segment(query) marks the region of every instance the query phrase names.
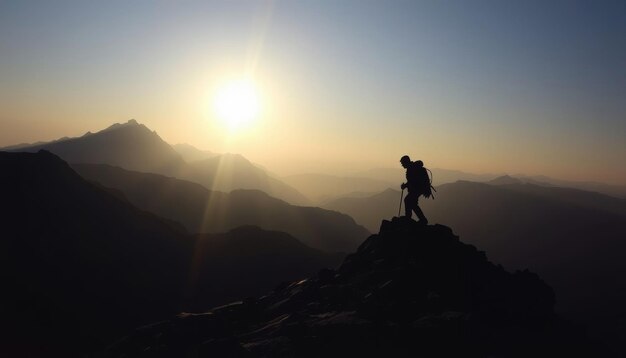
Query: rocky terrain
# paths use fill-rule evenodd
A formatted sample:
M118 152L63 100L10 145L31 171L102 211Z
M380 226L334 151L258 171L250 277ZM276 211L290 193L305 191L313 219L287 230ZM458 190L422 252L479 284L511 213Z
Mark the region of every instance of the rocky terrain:
M202 313L183 313L174 318L139 328L131 335L112 345L103 353L107 356L124 357L140 356L145 357L205 356L210 357L330 357L348 356L479 357L578 356L594 354L594 348L585 337L583 332L555 315L553 309L555 299L552 289L535 274L525 271L510 273L488 261L484 253L459 241L450 228L440 225L422 226L412 221L396 219L383 222L379 233L371 236L335 270L326 269L309 279L281 284L265 296L246 299Z

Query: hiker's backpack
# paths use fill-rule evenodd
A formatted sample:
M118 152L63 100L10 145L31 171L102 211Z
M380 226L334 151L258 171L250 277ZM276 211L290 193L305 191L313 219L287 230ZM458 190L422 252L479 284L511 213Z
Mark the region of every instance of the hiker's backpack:
M437 192L432 185L432 173L429 169L425 168L422 161L419 160L413 163L413 172L415 183L415 189L417 189L417 192L427 198L434 198L433 191Z

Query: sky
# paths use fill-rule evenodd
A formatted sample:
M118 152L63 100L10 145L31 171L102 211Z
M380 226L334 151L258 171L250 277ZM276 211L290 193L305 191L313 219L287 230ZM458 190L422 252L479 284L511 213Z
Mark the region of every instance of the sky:
M169 143L188 143L205 150L239 153L281 175L305 172L344 173L377 167L394 167L405 153L429 166L479 173L540 174L566 179L626 184L626 1L226 1L0 1L0 146L80 135L134 118L153 130ZM246 128L230 131L212 109L213 97L225 83L240 78L251 78L258 91L260 107L258 118Z

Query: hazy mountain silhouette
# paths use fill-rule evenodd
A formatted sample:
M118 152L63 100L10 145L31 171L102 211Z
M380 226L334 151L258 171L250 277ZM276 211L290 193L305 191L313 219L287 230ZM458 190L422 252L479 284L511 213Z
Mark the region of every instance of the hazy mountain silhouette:
M578 189L582 190L602 193L608 195L626 199L626 185L613 185L604 183L589 181L575 181L556 179L546 176L532 176L518 175L517 177L527 183L542 185L548 185Z
M589 181L571 181L551 178L546 176L533 176L519 175L513 176L505 175L486 182L494 185L517 184L532 184L537 186L566 188L589 192L598 193L622 199L626 199L626 186L613 185L609 184Z
M346 195L355 192L372 192L374 193L382 191L390 186L389 182L367 178L357 177L344 177L321 174L301 174L297 175L293 175L281 178L284 182L295 188L300 192L317 202L323 202L332 198Z
M405 181L405 170L398 166L398 168L380 168L359 172L352 175L343 177L321 174L305 174L288 176L281 179L320 204L324 206L338 199L355 197L355 198L371 196L390 188L397 188L401 182ZM490 174L472 174L454 170L440 169L434 168L432 172L437 184L453 182L461 179L466 180L487 181L493 179L497 176ZM378 225L379 216L375 221L374 226Z
M389 188L382 192L370 196L350 197L345 197L326 202L323 207L332 210L348 214L354 218L356 222L364 226L370 231L375 232L379 226L381 218L386 218L398 215L398 211L401 198L400 191Z
M172 146L176 152L177 152L182 156L185 161L190 162L212 158L220 154L214 153L210 151L205 150L201 150L189 144L185 143L172 145Z
M39 141L32 143L22 143L14 145L4 147L0 148L4 151L13 151L19 149L28 147L32 147L45 144L51 144L57 142L64 141L70 139L69 137L63 137L56 140L50 141L49 142L43 141Z
M508 177L514 180L519 180L523 183L533 184L541 186L553 186L578 189L583 190L597 192L607 195L622 198L626 198L626 186L622 185L614 185L596 182L571 181L551 178L547 176L530 176L521 174L511 175L481 174L470 173L454 170L435 168L428 168L432 170L435 184L439 185L461 181L488 182L499 178L502 180ZM368 178L388 182L391 188L396 188L404 179L404 170L399 167L395 168L381 168L373 169L356 173L352 176L357 177Z
M505 189L542 197L576 205L584 208L607 212L614 213L626 216L626 199L619 198L610 196L596 192L592 192L573 188L551 187L547 188L541 185L535 185L526 183L522 184L497 184L503 185ZM488 183L493 185L493 182Z
M510 273L486 260L485 254L472 246L464 244L445 226L423 226L403 220L384 222L379 233L368 238L355 253L348 256L338 270L323 270L313 278L280 285L264 296L237 302L200 314L182 314L175 318L140 328L133 334L108 348L106 354L112 356L132 356L147 352L162 356L266 357L469 357L592 356L598 353L583 333L555 315L553 311L554 293L537 275L527 271Z
M494 261L512 269L529 268L538 273L554 288L559 298L557 309L573 317L591 322L596 332L609 325L607 319L613 321L626 316L626 310L623 305L626 295L626 283L622 278L626 273L626 264L622 254L626 248L626 220L624 200L600 194L565 188L547 187L525 184L494 185L470 182L459 182L438 186L435 200L420 199L420 205L431 222L444 222L454 226L466 241L487 250ZM324 207L346 213L371 230L377 217L388 217L397 213L401 193L392 189L369 198L345 198L329 204ZM609 332L614 335L626 333L622 325L619 332Z
M523 182L521 179L515 178L508 175L504 175L491 180L487 182L488 184L497 185L505 185L518 184L522 184Z
M124 124L116 124L96 133L88 133L78 138L68 138L32 146L22 146L18 148L6 149L11 151L34 152L43 149L47 150L59 156L69 163L107 164L135 171L155 173L193 181L213 190L229 191L237 189L254 189L261 190L272 196L297 204L305 204L310 201L296 190L277 179L270 176L258 166L254 165L242 156L229 154L217 155L205 160L187 163L179 153L155 133L133 119ZM187 146L187 152L194 151Z
M307 247L289 235L250 227L237 229L225 234L192 237L178 224L140 210L110 191L88 182L72 170L67 163L49 152L41 151L37 153L0 153L1 240L0 267L5 274L0 302L5 332L0 341L0 352L8 356L71 356L92 350L129 332L133 327L164 318L181 310L224 302L237 295L246 296L258 293L263 285L303 277L321 268L338 262L338 256L326 254Z
M223 232L242 225L254 225L267 229L287 232L311 247L333 252L354 250L370 232L358 225L348 215L313 207L304 207L294 206L255 190L237 190L230 193L209 190L198 184L154 174L140 173L105 165L74 165L75 170L85 178L122 192L130 202L142 209L181 223L191 232L201 233L208 232Z
M451 182L455 182L459 180L468 180L482 182L488 181L498 177L498 175L492 174L479 174L471 173L455 170L435 168L430 168L434 177L435 181L433 181L439 185ZM376 168L356 173L352 176L358 177L369 178L389 183L394 188L399 187L399 183L405 180L405 170L398 163L398 166L394 168Z
M116 124L96 133L88 133L81 137L65 139L37 145L16 149L23 152L36 152L42 149L47 150L59 156L69 163L86 163L109 164L139 171L160 173L172 175L178 172L186 164L181 156L175 151L154 132L133 119L124 124Z
M231 191L237 189L254 189L264 191L270 195L289 202L293 204L307 204L311 201L305 196L290 186L275 178L270 176L266 171L251 162L239 154L222 154L211 158L188 163L187 168L176 176L177 177L193 181L199 183L212 190L225 191Z

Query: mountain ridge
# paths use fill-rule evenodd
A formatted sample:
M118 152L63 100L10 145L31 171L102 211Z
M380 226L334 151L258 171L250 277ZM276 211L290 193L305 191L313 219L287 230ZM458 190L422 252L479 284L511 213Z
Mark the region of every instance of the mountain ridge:
M305 277L324 267L337 265L342 256L324 253L306 246L288 234L247 227L220 234L196 236L188 235L182 226L135 207L124 196L86 181L63 160L50 152L41 151L36 153L0 152L0 221L2 228L0 239L0 270L6 273L0 303L3 322L9 329L0 338L0 352L8 356L84 356L130 332L134 327L166 318L182 309L191 310L225 303L234 295L246 296L255 294L281 281Z
M0 268L5 272L10 272L1 300L4 321L13 325L11 334L3 337L2 347L16 347L16 354L22 348L62 349L59 354L67 349L82 351L104 343L137 323L166 316L181 309L178 302L183 285L179 279L187 270L184 258L191 245L183 228L147 212L142 211L87 182L72 170L66 162L50 152L41 151L36 153L20 153L0 152L0 189L3 201L0 211L3 231L0 254ZM77 334L76 327L84 328L78 341L74 341L70 334ZM36 346L22 341L26 336L37 342ZM16 339L4 341L8 336Z
M589 341L582 331L553 314L554 293L537 275L527 271L510 273L488 261L484 253L459 241L449 228L441 225L426 226L396 218L391 221L383 221L379 233L371 236L335 270L323 270L309 279L281 284L265 295L217 307L205 313L192 314L186 313L154 325L144 327L108 348L106 354L118 356L155 349L151 342L159 336L159 353L166 356L182 356L196 352L201 355L240 357L305 357L388 356L401 357L418 356L437 357L460 356L476 357L497 356L577 356L597 353L597 347Z
M69 138L30 146L13 147L5 150L16 152L36 152L42 149L52 152L72 164L107 164L135 171L160 174L192 181L211 189L226 191L238 189L253 189L262 190L271 195L292 203L301 204L308 204L310 200L293 188L270 175L259 167L240 155L223 154L214 156L203 161L187 163L180 154L154 131L133 119L125 123L116 123L95 133L88 132L80 137Z
M291 234L311 247L331 252L342 251L352 251L369 233L366 229L357 224L348 215L314 207L295 206L256 190L235 190L228 193L208 190L199 184L153 174L140 173L105 165L74 165L73 168L86 179L97 182L107 187L119 190L136 206L172 220L180 222L191 232L195 233L227 231L242 225L256 225L269 230L283 231Z
M22 147L10 151L35 152L43 149L58 155L66 161L72 163L86 163L107 164L134 169L139 171L163 173L171 175L181 170L185 163L181 156L176 152L153 131L134 120L130 120L124 124L116 123L98 132L79 137L69 138L27 147Z

